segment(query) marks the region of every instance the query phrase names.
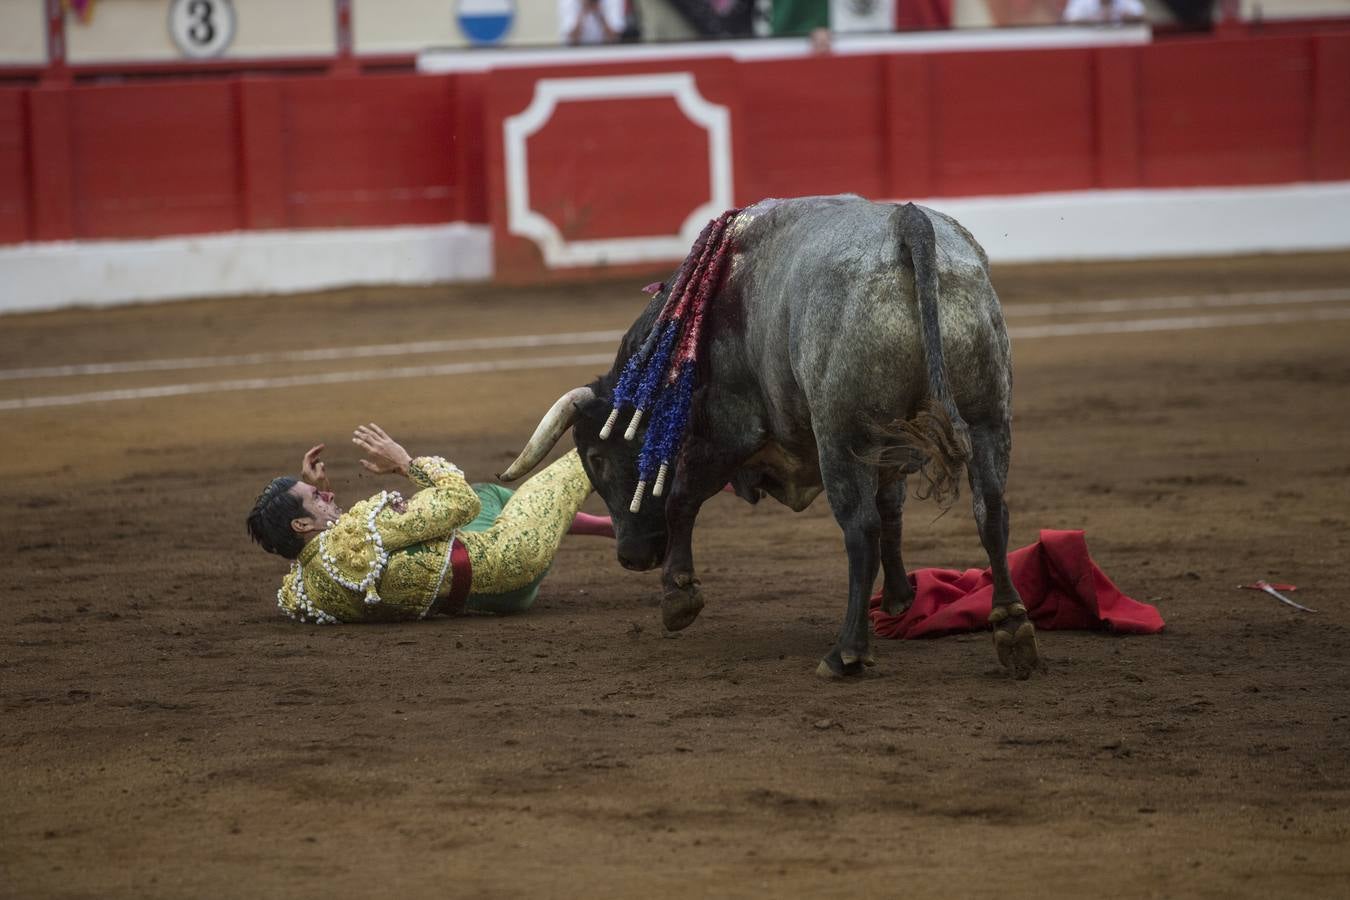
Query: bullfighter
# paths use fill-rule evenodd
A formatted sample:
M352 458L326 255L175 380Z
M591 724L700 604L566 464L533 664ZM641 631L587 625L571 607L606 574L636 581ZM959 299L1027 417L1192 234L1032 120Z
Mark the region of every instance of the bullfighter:
M300 479L279 476L264 488L247 519L248 533L264 550L294 561L276 596L280 610L299 621L321 624L413 620L468 610L503 614L523 611L533 603L565 532L614 537L610 519L578 512L593 488L575 451L566 454L514 491L492 484L470 484L458 467L438 456L413 457L374 423L356 428L352 440L367 455L360 462L370 473L402 473L421 489L405 500L397 491L383 491L342 511L329 487L319 444L304 455Z

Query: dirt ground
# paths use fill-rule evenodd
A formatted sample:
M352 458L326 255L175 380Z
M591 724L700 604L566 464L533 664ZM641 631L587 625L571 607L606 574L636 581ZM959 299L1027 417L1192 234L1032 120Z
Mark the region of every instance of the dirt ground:
M277 615L273 594L286 565L249 544L242 520L261 486L323 439L340 500L352 501L390 483L361 475L347 437L353 424L375 420L415 451L442 452L483 481L508 461L553 398L601 370L599 365L418 377L1 409L0 508L5 509L0 616L0 895L18 897L505 896L1350 897L1350 424L1350 317L1350 298L1278 306L1284 294L1350 287L1350 254L1152 264L1005 268L995 274L1012 326L1289 312L1283 323L1016 338L1015 450L1009 491L1014 547L1033 541L1041 528L1085 528L1095 558L1127 594L1157 604L1169 624L1159 637L1042 631L1048 671L1022 684L1003 676L986 634L876 643L882 676L834 685L812 674L843 616L846 569L840 534L822 500L801 514L724 495L705 506L695 546L709 608L687 632L662 634L657 574L622 571L605 539L568 537L534 611L509 619L473 616L392 627L302 627ZM16 378L14 368L627 327L643 298L629 281L578 288L368 289L0 318L0 401L177 384L613 350L613 341L563 348L246 364L187 370ZM909 503L904 553L909 566L985 566L969 510ZM1217 295L1198 308L1098 310L1080 300ZM1260 578L1295 583L1312 616L1234 586ZM1223 298L1251 291L1272 295L1232 307Z

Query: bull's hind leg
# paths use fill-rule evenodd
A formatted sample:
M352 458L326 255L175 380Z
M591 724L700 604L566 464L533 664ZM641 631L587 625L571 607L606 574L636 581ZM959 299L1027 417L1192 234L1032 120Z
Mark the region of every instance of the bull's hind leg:
M1028 678L1040 663L1035 631L1010 577L1007 559L1009 517L1004 495L1011 440L1008 422L996 426L976 425L971 426L972 453L968 466L975 520L990 563L994 586L993 607L989 619L993 627L993 640L1000 663L1019 680Z
M898 615L908 609L914 598L913 588L908 579L902 558L902 516L907 484L902 476L880 486L876 496L876 501L881 524L879 547L883 579L882 609L889 614Z
M849 565L848 605L837 644L818 665L817 674L829 678L860 674L875 662L870 647L869 602L880 564L880 539L882 531L882 518L878 508L878 473L874 467L859 463L848 446L821 447L821 468L825 489L834 515L843 532Z

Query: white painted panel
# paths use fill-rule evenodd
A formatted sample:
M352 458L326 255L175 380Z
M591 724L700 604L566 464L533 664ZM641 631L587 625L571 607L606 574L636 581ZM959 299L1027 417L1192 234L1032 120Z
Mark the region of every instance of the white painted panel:
M336 14L334 0L233 0L238 16L238 33L234 45L226 55L246 57L304 55L333 55L336 51Z
M71 63L166 62L186 59L171 39L168 26L169 3L165 0L101 0L94 4L94 11L89 24L81 24L72 14L67 23L68 57ZM336 46L334 3L330 0L232 0L237 25L233 40L220 56L225 59L288 56L331 56Z
M96 3L90 22L82 25L75 16L69 16L66 27L68 60L72 63L124 62L128 61L149 62L175 60L181 57L168 32L168 3L164 0L117 0L113 2Z
M387 0L353 0L352 5L354 49L359 53L400 53L415 52L429 46L458 44L462 43L455 25L452 0L402 0L392 3Z
M25 65L44 64L46 60L45 19L43 0L0 0L0 65Z
M492 271L491 231L487 226L453 223L444 225L362 229L232 233L207 236L130 241L64 242L0 247L0 313L84 305L98 305L198 297L292 292L362 284L426 284L491 278Z
M934 198L914 201L954 216L973 233L994 261L1013 262L1133 259L1350 249L1350 181L1229 189L1119 190L970 198Z

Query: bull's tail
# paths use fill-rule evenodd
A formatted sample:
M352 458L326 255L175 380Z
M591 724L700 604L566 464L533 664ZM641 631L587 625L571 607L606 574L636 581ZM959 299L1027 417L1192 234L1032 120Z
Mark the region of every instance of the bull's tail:
M876 454L876 461L898 463L905 469L920 474L922 482L915 494L921 498L931 496L945 509L958 498L961 472L971 455L971 444L968 426L960 415L950 390L943 356L940 320L938 306L939 290L934 229L925 213L912 204L904 204L895 215L901 259L910 264L914 273L915 292L919 308L928 387L926 400L910 419L895 421L881 428L877 444L884 449Z

